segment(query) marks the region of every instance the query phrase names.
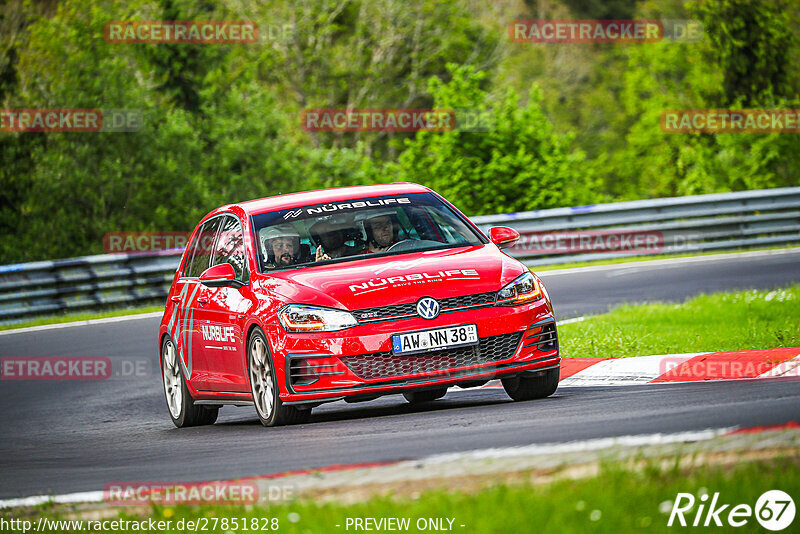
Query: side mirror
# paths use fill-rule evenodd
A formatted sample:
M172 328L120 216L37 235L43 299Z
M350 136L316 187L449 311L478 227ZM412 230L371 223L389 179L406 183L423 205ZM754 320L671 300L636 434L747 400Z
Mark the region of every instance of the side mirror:
M511 228L499 226L497 227L491 227L489 230L489 236L491 241L501 249L513 247L520 238L519 232Z
M234 287L241 287L243 284L236 279L235 273L233 267L230 263L223 263L211 267L202 272L199 278L200 283L209 287L223 287L227 286Z

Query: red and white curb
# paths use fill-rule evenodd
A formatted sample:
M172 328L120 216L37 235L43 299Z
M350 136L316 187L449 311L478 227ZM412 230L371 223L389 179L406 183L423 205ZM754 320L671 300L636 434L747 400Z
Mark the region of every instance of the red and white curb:
M757 379L787 377L800 377L800 347L722 352L692 353L617 358L566 358L561 360L560 386L616 386L665 383L673 383L741 379ZM502 387L497 380L482 387L487 388Z
M568 386L619 385L650 383L666 383L740 379L752 379L800 376L800 347L773 349L664 355L609 359L590 359L586 358L562 359L561 366L560 385Z

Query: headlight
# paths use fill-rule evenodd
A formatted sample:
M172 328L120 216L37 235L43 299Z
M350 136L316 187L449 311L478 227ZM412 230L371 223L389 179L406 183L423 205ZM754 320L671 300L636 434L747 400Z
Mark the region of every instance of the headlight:
M497 304L509 306L517 305L539 299L543 296L541 286L539 280L531 272L527 272L517 278L499 291L497 297Z
M278 319L284 329L288 332L324 332L340 330L358 325L356 320L351 313L342 310L297 304L290 304L278 311Z

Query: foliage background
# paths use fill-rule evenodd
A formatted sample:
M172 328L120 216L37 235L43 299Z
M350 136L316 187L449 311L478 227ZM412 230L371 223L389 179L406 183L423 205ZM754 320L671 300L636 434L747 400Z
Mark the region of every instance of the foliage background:
M664 109L727 108L800 108L799 4L790 0L615 0L610 2L567 0L299 0L291 2L180 0L0 0L0 108L62 107L138 109L145 113L145 127L133 133L0 133L0 264L102 252L102 236L109 231L189 231L207 211L226 203L314 188L408 180L435 188L470 215L526 210L621 200L799 185L800 145L797 134L664 134L658 118ZM307 133L300 128L300 111L310 107L428 107L432 106L488 109L496 124L490 131L404 134L368 133ZM508 41L507 24L520 19L698 19L705 25L705 39L697 43L525 45ZM150 20L253 20L260 26L262 41L252 45L111 45L102 38L107 20Z

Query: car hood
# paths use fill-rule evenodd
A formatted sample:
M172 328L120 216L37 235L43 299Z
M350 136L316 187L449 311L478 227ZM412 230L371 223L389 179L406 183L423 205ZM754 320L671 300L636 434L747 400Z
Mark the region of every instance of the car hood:
M506 255L493 245L489 244L381 257L353 260L344 263L323 265L278 272L269 274L271 290L293 302L341 308L352 310L414 302L424 295L439 299L449 297L496 291L526 270L522 264Z

